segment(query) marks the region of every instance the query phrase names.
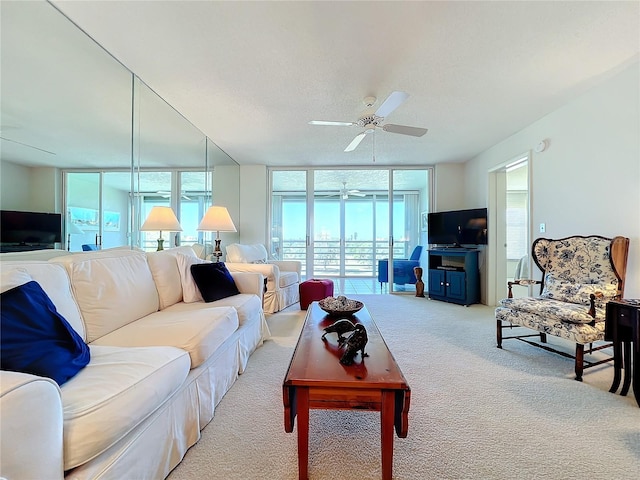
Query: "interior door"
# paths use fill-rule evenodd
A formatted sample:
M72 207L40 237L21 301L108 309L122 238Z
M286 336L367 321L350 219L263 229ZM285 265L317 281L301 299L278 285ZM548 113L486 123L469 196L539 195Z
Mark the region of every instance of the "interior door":
M496 266L493 271L489 270L489 281L494 278L493 289L489 291L488 298L489 304L497 304L500 299L507 297L507 282L513 279L518 274L522 279L530 276L531 261L529 254L531 242L530 238L529 175L529 154L523 154L490 173L490 185L493 190L490 205L490 225L491 231L490 242L497 261L491 263ZM514 296L526 296L531 293L527 287L516 287L513 291ZM496 240L491 240L492 235Z

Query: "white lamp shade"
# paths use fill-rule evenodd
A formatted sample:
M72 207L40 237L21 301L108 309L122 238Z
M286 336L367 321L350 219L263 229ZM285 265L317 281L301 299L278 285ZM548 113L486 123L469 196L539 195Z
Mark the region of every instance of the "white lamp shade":
M183 231L171 207L154 206L149 213L148 217L140 228L141 231L163 231L174 232Z
M198 226L197 230L200 231L236 232L237 231L235 226L226 207L218 206L210 206Z

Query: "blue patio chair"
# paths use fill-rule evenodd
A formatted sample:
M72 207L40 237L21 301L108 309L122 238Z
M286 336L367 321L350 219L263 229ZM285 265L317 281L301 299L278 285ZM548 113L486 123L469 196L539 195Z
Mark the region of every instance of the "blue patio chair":
M82 250L85 251L95 251L100 250L100 246L96 244L83 244L82 246Z
M419 261L424 246L418 245L414 249L409 259L393 259L393 266L394 284L400 285L409 284L415 284L417 280L414 273L414 267L421 266ZM382 283L388 283L388 259L378 260L378 279L382 288Z

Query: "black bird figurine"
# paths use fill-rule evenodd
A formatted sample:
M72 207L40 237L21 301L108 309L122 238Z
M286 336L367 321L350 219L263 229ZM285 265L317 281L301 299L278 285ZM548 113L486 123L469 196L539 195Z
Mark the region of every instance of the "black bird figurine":
M363 324L357 324L355 327L355 331L348 337L344 343L345 350L339 362L344 365L352 365L354 362L354 358L360 350L362 359L363 359L369 355L364 352L364 349L368 341L367 332Z
M356 329L356 327L350 320L346 319L342 319L335 322L331 325L325 328L324 331L325 332L322 336L322 340L326 342L325 336L329 333L338 333L338 343L341 344L346 340L343 335Z

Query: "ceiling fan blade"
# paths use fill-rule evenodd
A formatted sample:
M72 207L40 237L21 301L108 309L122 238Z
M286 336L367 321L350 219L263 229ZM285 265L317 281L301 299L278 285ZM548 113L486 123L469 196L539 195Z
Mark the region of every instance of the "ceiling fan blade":
M355 192L351 192L351 190L348 194L353 196L360 197L364 197L367 195L363 193L358 192L360 191Z
M375 115L383 118L388 116L392 112L410 96L407 93L398 91L393 91L387 98L380 106L376 111Z
M327 121L309 121L308 124L312 125L316 125L337 126L353 126L357 125L356 123L352 122L347 122Z
M344 151L347 152L353 151L359 144L366 135L366 133L362 132L355 137L350 144L346 147Z
M382 126L383 130L388 132L420 137L427 133L428 129L423 128L406 126L402 125L388 124Z

